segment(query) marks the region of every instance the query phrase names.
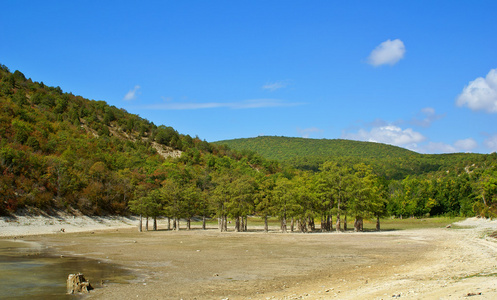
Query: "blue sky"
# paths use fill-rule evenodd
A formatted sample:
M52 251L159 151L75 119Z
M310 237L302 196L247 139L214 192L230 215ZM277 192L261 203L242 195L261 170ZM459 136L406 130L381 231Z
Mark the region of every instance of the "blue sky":
M336 139L341 138L388 143L423 153L469 152L488 153L497 151L497 1L170 1L1 1L2 11L0 22L0 63L33 79L94 100L102 100L161 125L173 126L179 132L210 141L266 135Z

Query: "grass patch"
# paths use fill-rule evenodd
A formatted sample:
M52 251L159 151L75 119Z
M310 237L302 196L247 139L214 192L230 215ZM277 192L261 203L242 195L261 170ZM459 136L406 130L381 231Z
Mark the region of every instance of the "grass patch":
M405 230L412 229L435 228L444 228L448 225L466 219L463 217L432 217L428 218L422 218L392 219L380 219L381 230ZM370 220L364 220L364 229L375 229L376 221Z
M469 275L457 278L454 279L466 279L478 277L497 277L497 273L477 273L475 274Z
M427 228L444 228L448 225L466 219L463 217L432 217L428 218L410 218L402 219L394 218L380 219L381 231L398 230L420 229ZM255 216L248 216L248 227L254 226L261 227L265 226L263 218ZM364 219L364 231L374 231L376 228L376 220L372 220ZM268 226L280 226L280 221L277 217L272 217L268 219ZM217 226L217 218L207 220L206 224L210 227ZM348 230L353 230L354 218L348 216ZM190 224L197 226L201 226L202 222L198 220L193 222ZM320 220L316 218L315 223L318 231L320 227ZM291 223L291 219L287 219L287 228L289 229ZM335 226L336 218L333 218L333 229ZM492 237L497 238L497 232L494 232ZM229 226L234 226L234 221L227 225ZM452 228L464 228L456 226ZM342 229L343 227L343 217L342 219Z

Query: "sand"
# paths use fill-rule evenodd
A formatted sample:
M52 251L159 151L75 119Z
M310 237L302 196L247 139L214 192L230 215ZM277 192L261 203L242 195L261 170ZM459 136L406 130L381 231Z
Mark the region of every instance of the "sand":
M258 227L247 233L221 233L212 228L205 231L199 229L175 231L160 230L139 233L136 229L136 219L71 217L54 220L50 219L24 217L16 222L0 219L1 236L10 239L15 237L45 245L56 255L80 255L120 265L133 271L137 278L128 284L102 284L89 294L89 299L388 299L392 298L421 299L497 299L497 242L487 234L497 230L497 221L473 218L454 224L449 228L356 233L294 233L282 234L275 230L265 234ZM159 229L166 227L163 223L159 223Z
M58 233L62 232L67 233L82 232L115 228L127 228L136 227L137 222L137 218L133 217L100 217L78 216L72 216L65 214L61 214L56 216L27 216L5 217L0 217L0 237L19 237L31 235L50 234Z

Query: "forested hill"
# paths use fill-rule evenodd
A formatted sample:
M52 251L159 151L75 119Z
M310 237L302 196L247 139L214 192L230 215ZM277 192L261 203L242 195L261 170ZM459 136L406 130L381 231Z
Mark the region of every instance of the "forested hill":
M402 148L385 144L338 139L316 139L285 137L270 136L261 136L253 138L244 138L214 142L217 144L224 144L233 149L240 150L249 150L257 152L267 158L281 161L290 160L299 157L311 157L315 156L326 157L356 157L369 159L388 158L396 158L415 157L420 155L418 153Z
M65 92L59 87L53 87L29 79L20 71L11 72L7 66L0 64L0 215L15 213L25 208L44 211L57 210L77 210L87 214L129 214L129 202L161 184L169 176L179 170L192 177L194 166L214 168L220 159L224 165L235 165L245 158L243 165L249 165L247 158L221 146L216 146L198 138L178 133L174 128L163 125L157 126L147 120L101 101L91 100ZM255 158L249 167L264 170L258 163L265 160Z
M421 154L399 147L380 143L356 141L340 139L315 139L269 136L262 136L254 138L246 138L218 141L213 144L226 145L235 150L241 151L248 150L256 152L268 159L273 159L292 166L298 169L317 171L323 162L332 161L350 164L365 163L372 166L377 173L389 179L402 179L410 175L419 175L442 170L448 170L456 168L461 169L477 164L485 160L488 155L462 153L431 155Z

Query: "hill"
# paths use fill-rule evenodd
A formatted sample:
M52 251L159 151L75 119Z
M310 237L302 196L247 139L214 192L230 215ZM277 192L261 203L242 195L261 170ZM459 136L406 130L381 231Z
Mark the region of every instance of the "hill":
M430 155L422 154L399 147L385 144L339 139L315 139L269 136L261 136L259 137L218 141L213 144L224 145L238 151L254 151L268 159L276 160L299 169L317 171L322 163L326 161L333 161L350 164L363 163L373 166L377 173L389 179L402 179L409 175L418 175L453 168L463 168L479 163L489 155L463 153Z
M318 139L298 138L271 136L260 136L253 138L244 138L214 142L214 144L224 144L235 150L249 150L254 151L269 159L284 161L294 159L298 157L355 157L369 159L398 158L401 157L415 157L420 155L418 153L402 148L385 144L338 139Z
M237 159L243 158L221 147L217 147L202 140L178 133L174 128L163 125L158 126L147 120L101 101L91 100L65 92L59 87L51 87L27 78L21 71L10 72L9 68L0 64L0 216L27 208L44 211L76 209L86 214L129 214L128 202L140 193L161 182L150 177L169 159L178 160L173 164L198 163L205 157L211 159L211 166L220 155Z

